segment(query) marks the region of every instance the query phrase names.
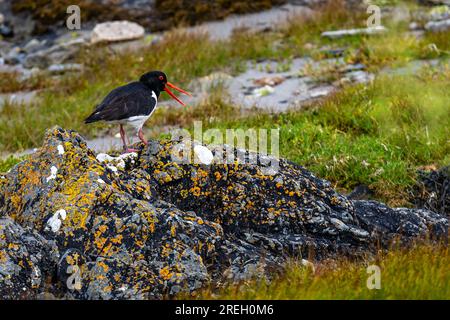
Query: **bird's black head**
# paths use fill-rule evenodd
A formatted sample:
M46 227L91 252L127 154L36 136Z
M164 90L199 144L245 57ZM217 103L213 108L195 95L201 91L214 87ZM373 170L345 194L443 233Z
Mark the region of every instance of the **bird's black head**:
M151 89L159 92L155 92L158 94L162 91L163 91L167 82L167 78L166 74L160 71L152 71L142 75L139 80L141 82Z
M168 88L169 87L181 92L190 96L190 94L184 90L179 88L167 81L167 77L165 73L160 71L152 71L142 75L139 80L142 83L155 92L158 97L161 91L166 91L169 95L180 103L180 104L185 105L182 101L177 98Z

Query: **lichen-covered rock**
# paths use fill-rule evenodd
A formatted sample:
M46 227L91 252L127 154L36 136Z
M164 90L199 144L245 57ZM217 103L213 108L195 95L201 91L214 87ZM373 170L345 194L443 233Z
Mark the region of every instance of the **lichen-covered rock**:
M58 251L55 245L50 241L45 240L42 236L33 231L23 228L10 218L0 218L0 297L2 300L7 299L30 299L35 298L38 293L46 287L46 281L52 276L58 256Z
M236 160L227 165L220 160L228 146L211 149L182 141L150 142L147 148L138 144L139 153L114 157L103 154L95 155L77 133L56 127L47 132L44 144L33 156L19 164L0 180L0 213L17 228L31 229L38 244L31 246L23 240L17 243L23 255L40 255L33 262L45 275L52 271L51 284L44 289L57 296L84 299L150 299L198 289L209 281L239 280L264 274L278 268L288 256L308 256L312 251L317 259L343 254L356 256L374 249L376 244L388 246L392 239L399 237L404 241L431 234L446 237L448 223L446 218L427 210L391 209L377 202L353 201L333 190L329 182L319 179L305 169L290 162L231 148ZM0 269L19 265L17 278L6 288L6 282L0 282L2 296L20 298L19 286L33 286L33 268L1 261ZM194 163L180 161L180 147L193 147ZM4 240L5 255L18 260L9 244L18 242L10 237ZM56 258L46 260L47 242L53 244ZM42 292L44 288L38 285L33 292Z

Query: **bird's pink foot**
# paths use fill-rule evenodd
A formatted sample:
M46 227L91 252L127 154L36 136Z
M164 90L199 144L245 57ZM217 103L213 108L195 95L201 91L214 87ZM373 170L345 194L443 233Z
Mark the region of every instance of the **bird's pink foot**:
M127 148L127 150L126 148L122 154L132 153L136 153L140 151L137 149L131 148Z

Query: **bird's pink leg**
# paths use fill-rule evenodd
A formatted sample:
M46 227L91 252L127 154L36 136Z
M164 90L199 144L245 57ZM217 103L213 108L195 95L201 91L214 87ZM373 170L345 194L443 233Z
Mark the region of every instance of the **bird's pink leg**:
M148 145L148 143L144 136L142 129L141 127L138 132L139 139L146 145Z
M126 138L125 135L125 131L122 124L120 124L120 133L121 139L123 143L123 147L125 151L127 148Z
M126 133L124 129L122 124L120 124L120 133L123 144L124 153L138 152L137 151L139 150L133 149L128 148L127 143L126 141L128 140L126 136Z

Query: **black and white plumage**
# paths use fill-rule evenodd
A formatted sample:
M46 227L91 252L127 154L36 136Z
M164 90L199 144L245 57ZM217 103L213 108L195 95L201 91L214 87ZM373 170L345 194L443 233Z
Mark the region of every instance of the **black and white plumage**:
M142 82L133 82L112 90L96 108L94 112L85 120L85 123L90 123L98 121L103 121L124 124L132 124L136 129L140 129L156 108L158 96L153 90L149 90Z
M111 91L95 109L93 113L85 120L85 124L99 121L103 121L111 123L116 123L120 125L120 132L125 151L131 151L127 146L125 132L123 125L128 124L134 127L137 131L139 137L143 143L147 144L142 132L143 125L156 109L159 96L161 91L165 91L180 103L185 104L175 96L167 87L173 88L181 92L190 95L187 92L179 88L168 82L165 74L160 71L152 71L141 76L139 80L117 88Z

